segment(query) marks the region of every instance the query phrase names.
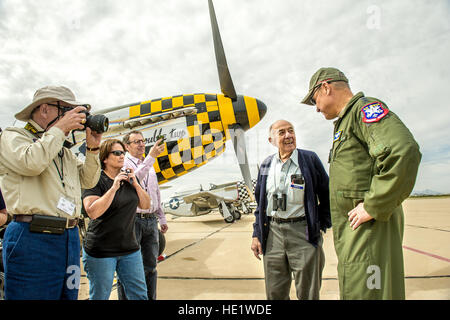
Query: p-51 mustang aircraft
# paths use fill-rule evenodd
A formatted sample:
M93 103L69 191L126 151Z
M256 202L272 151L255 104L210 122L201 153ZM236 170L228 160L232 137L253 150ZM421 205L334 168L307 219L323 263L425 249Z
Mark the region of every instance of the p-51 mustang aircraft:
M193 217L203 215L210 213L213 209L218 208L226 223L230 223L241 218L241 214L247 214L252 212L251 203L255 201L253 194L254 187L257 181L252 179L252 191L249 190L243 181L237 181L219 185L211 184L209 190L204 190L201 186L197 189L177 192L167 200L163 201L163 209L166 213L181 217Z
M114 138L120 139L131 130L140 130L144 136L147 154L159 136L164 135L166 149L157 158L154 165L159 184L163 184L198 168L224 152L226 140L232 139L235 152L239 162L241 173L248 188L252 191L252 185L245 144L244 132L253 127L264 117L267 109L265 104L257 99L241 95L237 95L228 68L215 14L212 1L208 0L214 45L220 83L222 94L207 94L201 93L180 95L155 99L109 108L93 113L106 115L109 120L109 130L103 134L103 139ZM75 147L82 154L85 149L85 144L80 142Z

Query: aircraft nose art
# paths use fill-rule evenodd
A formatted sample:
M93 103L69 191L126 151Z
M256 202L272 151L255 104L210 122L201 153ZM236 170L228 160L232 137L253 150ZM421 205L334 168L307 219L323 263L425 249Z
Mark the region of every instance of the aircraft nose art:
M246 131L256 125L264 116L267 110L266 105L261 101L252 97L238 95L236 100L232 100L229 98L222 95L217 95L220 114L224 130L226 135L226 140L230 139L228 127L234 124L238 124Z

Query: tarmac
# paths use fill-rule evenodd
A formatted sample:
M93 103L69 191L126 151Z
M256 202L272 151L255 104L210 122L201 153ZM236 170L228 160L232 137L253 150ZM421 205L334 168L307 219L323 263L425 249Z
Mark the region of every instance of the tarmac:
M250 249L253 229L254 214L244 215L240 219L230 224L225 222L217 210L207 215L192 218L167 216L169 229L166 236L165 260L158 263L158 276L157 299L162 300L265 300L264 274L262 261L257 260ZM403 204L405 214L404 255L406 300L450 300L450 197L440 198L409 198ZM339 300L339 291L337 273L337 259L333 243L332 229L324 234L324 248L326 261L323 273L320 299L325 300ZM88 299L89 284L83 269L78 299L83 300ZM117 300L117 291L115 283L109 300ZM291 285L290 299L296 299L295 288Z

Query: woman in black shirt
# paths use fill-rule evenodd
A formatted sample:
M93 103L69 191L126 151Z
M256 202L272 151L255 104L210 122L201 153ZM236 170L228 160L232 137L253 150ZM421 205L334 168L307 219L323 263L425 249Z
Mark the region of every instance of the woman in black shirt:
M83 192L83 204L86 212L91 219L83 245L83 263L90 285L89 294L91 300L108 300L111 292L115 271L124 287L126 296L130 300L147 300L147 292L140 248L135 238L134 223L136 208L146 209L150 207L150 198L139 184L131 167L127 172L123 170L125 150L124 144L120 140L110 139L104 141L100 147L100 161L103 170L96 186Z

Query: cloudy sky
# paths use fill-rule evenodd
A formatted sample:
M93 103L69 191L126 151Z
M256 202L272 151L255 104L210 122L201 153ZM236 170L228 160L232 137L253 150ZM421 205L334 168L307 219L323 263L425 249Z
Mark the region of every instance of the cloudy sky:
M310 77L320 66L337 66L348 76L353 93L363 91L366 95L381 98L407 125L420 145L423 157L415 190L431 189L440 192L450 193L450 141L448 93L450 81L450 3L446 0L422 1L372 1L215 0L214 4L231 74L237 93L255 97L267 103L268 111L264 119L247 134L252 173L256 174L256 164L275 151L267 142L267 128L275 120L282 118L291 120L296 128L298 146L315 151L328 169L327 158L332 139L333 124L312 108L298 103L307 90ZM93 110L184 93L220 93L206 0L136 0L124 1L0 0L0 124L2 128L13 125L15 113L30 102L36 89L49 84L66 85L74 91L78 99L93 104ZM190 183L225 182L240 177L231 144L227 143L228 150L220 157L194 172L171 183L176 188Z

